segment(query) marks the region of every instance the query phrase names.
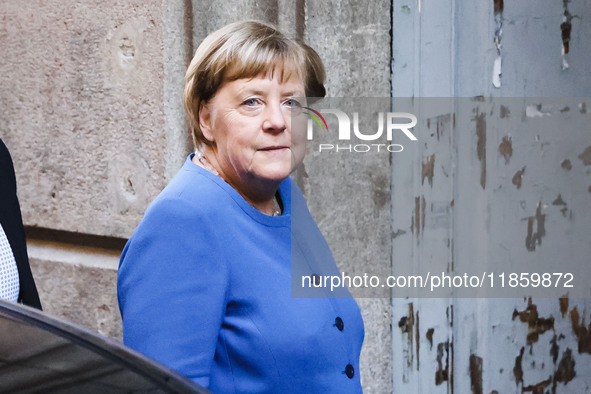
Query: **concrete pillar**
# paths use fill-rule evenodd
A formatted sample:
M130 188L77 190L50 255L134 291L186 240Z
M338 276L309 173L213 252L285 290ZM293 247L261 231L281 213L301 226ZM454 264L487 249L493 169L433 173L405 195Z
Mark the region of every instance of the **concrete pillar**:
M333 252L336 261L342 271L352 275L374 274L384 278L391 273L391 231L390 220L391 167L389 154L385 151L378 154L358 154L345 152L335 155L324 155L309 151L304 163L305 171L299 175L300 183L308 200L310 209ZM327 97L365 98L390 98L391 26L390 3L386 1L371 2L341 1L325 1L307 1L305 5L305 19L304 38L307 43L317 50L324 62L327 72ZM388 393L392 391L391 307L389 298L372 295L367 298L357 298L364 319L366 334L361 357L361 380L366 393Z

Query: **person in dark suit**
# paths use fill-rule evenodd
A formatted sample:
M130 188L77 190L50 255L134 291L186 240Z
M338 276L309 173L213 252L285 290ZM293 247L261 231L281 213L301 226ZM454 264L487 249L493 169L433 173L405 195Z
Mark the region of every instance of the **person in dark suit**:
M13 267L15 262L18 274L18 291L17 302L40 309L41 305L39 297L29 264L24 230L21 213L16 191L16 179L12 159L8 150L3 141L0 139L0 258L0 279L5 288L15 287L8 283L7 276L12 279L16 274Z

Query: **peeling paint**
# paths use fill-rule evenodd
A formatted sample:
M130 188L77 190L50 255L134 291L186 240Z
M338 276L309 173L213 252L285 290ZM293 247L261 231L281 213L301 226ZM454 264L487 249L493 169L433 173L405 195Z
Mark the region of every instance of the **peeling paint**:
M542 117L551 115L551 113L542 111L542 107L540 103L536 105L527 105L525 113L526 117L531 118Z
M451 389L451 394L454 394L454 349L454 345L453 341L449 343L448 358L450 360L451 368L450 366L449 386ZM449 327L453 327L454 316L454 312L453 305L450 305L450 308L451 320L449 320Z
M443 136L443 132L445 129L445 125L448 125L450 122L450 114L446 114L437 117L436 129L437 139L439 141L441 136Z
M564 169L568 171L570 171L572 168L572 164L570 160L566 159L562 161L561 166Z
M563 21L560 26L561 32L562 46L561 50L562 64L562 70L568 69L569 67L566 57L570 50L570 43L572 28L572 24L571 22L573 18L568 9L568 0L563 0L564 12L563 17Z
M414 349L413 345L414 341L413 334L414 336L414 308L413 303L408 303L408 314L404 316L399 320L398 325L401 330L401 333L406 336L403 339L403 343L405 343L405 348L403 349L405 364L404 362L403 380L409 379L408 378L409 371L413 368L412 367L414 359Z
M493 66L492 83L495 88L501 88L502 64L502 52L503 20L504 0L493 0L494 8L495 28L494 41L497 52L497 56L494 61Z
M492 81L492 85L496 88L500 88L501 86L502 63L502 58L500 55L495 58L493 65Z
M416 229L417 242L418 242L421 231L424 230L425 224L425 218L426 202L424 196L419 197L415 197L415 214L414 219L411 223L411 232L415 232Z
M451 328L452 326L453 328L453 305L451 305L446 308L446 318Z
M435 158L435 154L432 155L427 157L423 157L422 164L422 184L424 184L425 177L426 178L427 178L430 186L432 187L433 183L434 168Z
M414 229L416 229L416 235L418 240L420 233L420 197L415 197L415 213L413 225L411 227L411 232L414 232Z
M486 186L486 118L484 113L480 114L477 114L475 118L476 123L477 145L477 156L481 163L481 170L480 183L483 190Z
M494 13L495 15L502 14L504 10L504 1L502 0L493 0L494 6Z
M554 319L551 315L549 318L541 318L539 317L536 305L532 303L532 299L529 298L526 310L518 312L515 308L512 317L513 321L517 317L519 317L520 321L528 324L527 345L530 345L538 341L539 335L549 330L554 329Z
M402 333L407 333L408 331L408 326L407 321L408 323L408 317L406 316L404 316L399 320L398 325L401 330Z
M548 379L538 383L534 385L530 385L522 388L522 393L528 392L532 392L534 394L544 394L544 389L552 383L552 380L550 376Z
M505 158L505 164L508 164L511 157L513 153L512 143L511 136L505 136L502 141L498 148L499 153Z
M416 346L417 372L420 368L420 337L419 316L419 311L417 311L415 317L416 324L415 325L415 340Z
M578 341L578 353L584 353L591 354L591 324L590 322L589 327L585 327L584 322L580 323L579 320L579 313L576 306L570 312L571 324Z
M509 118L511 113L509 108L507 106L501 105L500 108L500 118L504 119L505 118Z
M554 375L554 382L561 382L566 385L570 381L576 376L575 366L575 362L572 356L572 352L570 348L567 348L564 353L558 365L558 367Z
M432 350L433 344L433 340L434 328L430 328L427 330L426 337L430 345L430 350Z
M521 346L520 354L515 358L515 362L513 370L513 372L516 384L523 383L523 377L522 360L524 353L525 348Z
M421 227L424 232L425 225L426 211L426 202L424 196L422 196L421 199L421 206L422 210L421 221Z
M482 375L482 358L475 355L471 353L469 361L469 370L471 386L472 393L477 394L483 394Z
M540 201L537 207L535 216L531 216L527 218L528 223L527 226L527 233L525 241L525 244L528 251L535 251L536 245L541 245L542 239L545 235L545 222L546 214L541 214L542 205ZM533 227L534 221L537 222L537 228L535 233L533 233Z
M449 357L448 359L449 353L449 341L438 343L437 350L437 355L436 360L438 366L435 375L435 381L436 385L441 385L445 381L449 381ZM445 369L443 366L443 360L445 356Z
M563 318L566 314L567 314L569 305L569 299L567 295L566 295L558 299L559 300L560 310Z
M555 364L556 364L558 358L559 348L557 344L557 337L555 334L550 342L551 345L550 354L552 357L554 365Z
M512 179L512 183L518 188L516 189L520 189L522 184L522 177L525 170L525 167L521 168L523 169L517 171L514 175Z
M552 202L552 205L559 206L563 206L563 207L561 210L562 215L563 213L563 217L566 217L566 213L568 212L567 204L562 199L561 194L559 194L557 198Z
M586 167L587 166L591 165L591 146L588 146L583 153L581 153L578 157L583 163Z

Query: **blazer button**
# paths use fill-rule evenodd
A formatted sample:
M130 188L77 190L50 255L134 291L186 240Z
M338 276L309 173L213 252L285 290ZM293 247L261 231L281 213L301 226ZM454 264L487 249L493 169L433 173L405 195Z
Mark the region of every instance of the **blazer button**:
M338 329L339 331L343 331L344 327L344 323L342 319L340 317L336 317L335 321L335 325Z
M349 363L346 367L345 372L348 378L352 379L354 376L354 367L350 364Z

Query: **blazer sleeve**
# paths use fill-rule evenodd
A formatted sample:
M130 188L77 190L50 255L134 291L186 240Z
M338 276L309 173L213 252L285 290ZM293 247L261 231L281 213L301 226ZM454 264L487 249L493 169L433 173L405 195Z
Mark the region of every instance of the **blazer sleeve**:
M0 138L0 222L5 232L11 247L17 266L19 276L20 288L18 301L30 306L41 309L41 305L37 289L32 274L29 263L26 244L26 238L17 194L15 173L11 156L7 148Z
M178 199L164 199L156 202L151 206L122 253L118 274L118 299L123 322L124 344L148 356L177 371L205 387L209 387L209 377L226 306L226 295L228 287L229 271L216 238L212 219L185 201Z

